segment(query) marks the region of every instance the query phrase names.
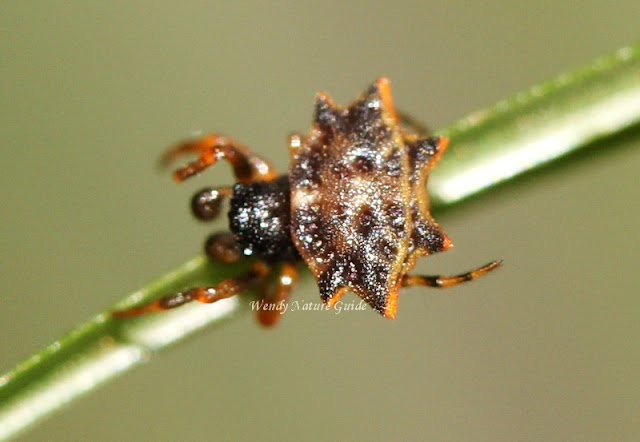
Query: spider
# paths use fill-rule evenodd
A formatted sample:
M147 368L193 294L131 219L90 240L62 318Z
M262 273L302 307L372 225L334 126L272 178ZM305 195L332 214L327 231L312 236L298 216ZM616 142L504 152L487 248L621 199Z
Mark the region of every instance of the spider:
M205 242L205 251L212 260L231 263L250 257L257 258L247 272L223 281L212 287L196 287L169 295L148 304L117 312L115 316L132 316L174 308L191 301L210 303L239 294L252 287L260 286L261 302L256 316L262 325L274 325L281 315L274 304L286 302L296 281L299 267L304 262L316 279L322 301L329 309L348 291L352 291L383 316L393 319L396 315L398 292L401 287L416 286L448 287L477 278L496 268L502 262L498 259L476 269L454 276L426 276L409 274L419 257L447 250L452 247L451 241L430 214L426 183L428 175L447 147L449 138L424 136L418 124L394 111L388 78L382 77L367 88L358 99L346 107L338 107L326 93L317 93L313 123L308 135L292 134L288 141L291 159L288 175L278 174L272 165L232 138L215 133L176 145L165 154L164 161L170 161L184 154L199 154L196 160L176 170L172 176L178 183L225 159L230 163L238 182L232 187L205 188L194 195L191 205L195 218L207 221L217 217L223 199L230 199L229 232L212 234Z

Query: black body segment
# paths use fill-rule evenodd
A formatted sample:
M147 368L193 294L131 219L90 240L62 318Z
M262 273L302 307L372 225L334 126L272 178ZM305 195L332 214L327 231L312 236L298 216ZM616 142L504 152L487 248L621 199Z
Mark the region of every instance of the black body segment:
M236 238L240 249L244 255L276 260L295 260L300 258L291 239L290 228L290 190L287 176L281 176L271 181L259 181L248 183L238 183L234 185L228 214L230 229Z

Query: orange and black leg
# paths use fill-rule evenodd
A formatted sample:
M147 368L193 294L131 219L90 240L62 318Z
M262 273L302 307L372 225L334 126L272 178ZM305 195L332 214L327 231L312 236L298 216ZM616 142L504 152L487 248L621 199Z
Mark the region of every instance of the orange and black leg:
M123 317L136 316L144 314L158 312L178 307L186 303L193 301L197 301L203 303L212 303L216 301L234 296L262 282L269 273L270 269L264 262L258 261L244 274L223 281L217 285L212 287L201 287L193 288L164 297L144 305L125 310L113 312L113 316L118 317Z
M406 275L403 277L402 284L403 287L418 286L427 286L441 288L451 287L460 283L472 280L484 275L499 266L503 262L500 260L495 260L479 268L454 276L433 276L411 275Z
M282 306L288 301L291 291L297 280L298 272L296 264L289 262L284 262L281 268L277 279L274 283L275 287L264 286L263 297L259 304L259 308L257 312L257 319L260 324L264 326L273 326L278 322L282 313Z
M251 153L249 149L234 139L223 135L213 133L199 139L180 143L169 149L161 159L161 163L165 164L184 154L199 154L198 159L176 170L173 175L174 179L180 182L200 172L220 160L226 160L231 164L239 182L249 182L259 180L268 181L277 177L277 173L271 164Z

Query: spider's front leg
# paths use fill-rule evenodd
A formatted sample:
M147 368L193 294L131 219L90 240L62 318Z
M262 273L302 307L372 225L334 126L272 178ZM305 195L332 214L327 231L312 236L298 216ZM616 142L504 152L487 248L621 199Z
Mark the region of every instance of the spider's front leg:
M182 142L169 149L161 159L161 164L166 164L178 157L190 153L199 155L198 159L176 170L173 175L174 179L180 182L200 172L220 160L227 160L232 166L237 180L241 182L250 182L258 180L269 181L279 176L273 166L267 161L255 155L245 146L234 139L221 134L212 133L199 139Z
M270 267L262 261L257 261L247 272L236 277L227 279L212 287L198 287L175 293L143 305L125 310L112 312L114 317L123 317L136 316L144 314L158 312L178 307L188 302L195 301L203 303L211 303L237 295L261 283L270 272Z

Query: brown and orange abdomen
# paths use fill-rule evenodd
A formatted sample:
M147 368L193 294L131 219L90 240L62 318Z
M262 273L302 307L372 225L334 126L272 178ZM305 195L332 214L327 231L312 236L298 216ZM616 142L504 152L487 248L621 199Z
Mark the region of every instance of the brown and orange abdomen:
M395 299L400 282L400 274L410 252L412 231L410 169L409 158L403 136L393 114L385 106L391 101L382 95L379 82L373 85L360 99L345 109L338 108L323 94L318 95L314 128L293 155L290 171L292 222L292 236L297 249L316 278L323 301L331 307L346 291L352 291L385 316L393 316L395 312Z

